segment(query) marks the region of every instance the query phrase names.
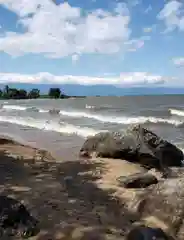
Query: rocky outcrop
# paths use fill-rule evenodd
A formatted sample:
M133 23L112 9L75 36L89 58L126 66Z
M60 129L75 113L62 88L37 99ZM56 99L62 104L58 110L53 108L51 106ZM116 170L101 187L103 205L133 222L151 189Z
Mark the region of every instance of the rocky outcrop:
M36 235L39 231L37 225L38 225L38 221L34 218L32 217L28 211L25 206L18 201L12 198L5 196L0 196L0 227L1 237L7 237L8 240L12 236L14 236L20 233L21 237L26 238Z
M130 175L125 177L125 176L120 177L117 179L119 183L119 185L125 188L145 188L151 185L155 184L159 183L158 182L157 178L153 175L149 173L138 173L136 174Z
M149 169L154 168L161 170L171 166L182 166L182 161L184 157L182 151L172 144L165 140L159 137L148 129L146 129L140 125L137 125L130 128L125 132L103 132L96 135L87 139L82 147L80 151L80 156L87 157L91 157L94 153L96 157L109 158L116 158L128 160L128 161L138 163Z
M140 215L141 223L147 226L157 228L161 228L165 232L172 236L177 236L178 240L183 240L184 231L180 229L184 229L184 224L183 220L184 216L184 200L183 202L184 196L184 177L181 178L177 178L162 180L157 184L148 188L141 200L139 204L138 211ZM181 237L178 236L179 234L183 236Z

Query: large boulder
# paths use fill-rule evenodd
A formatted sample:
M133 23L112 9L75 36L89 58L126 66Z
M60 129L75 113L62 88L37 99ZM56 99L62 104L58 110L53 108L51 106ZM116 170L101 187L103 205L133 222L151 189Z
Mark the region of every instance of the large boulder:
M128 128L126 132L103 132L96 135L88 138L85 142L80 151L80 156L91 157L94 153L96 157L109 158L115 158L124 159L132 162L139 163L144 166L148 168L155 168L160 170L170 166L177 166L181 167L183 158L183 152L175 146L167 141L159 137L151 131L145 128L140 125L138 125Z
M145 193L141 198L138 209L138 213L140 214L141 224L145 225L149 227L161 228L165 232L172 236L176 236L178 240L183 240L184 238L184 182L184 178L175 178L171 179L161 180L158 184L149 187Z
M33 236L37 234L39 230L38 227L38 221L33 217L32 217L28 211L25 206L18 201L12 198L5 196L0 196L0 231L1 237L4 237L8 239L18 234L20 234L22 238L27 238Z

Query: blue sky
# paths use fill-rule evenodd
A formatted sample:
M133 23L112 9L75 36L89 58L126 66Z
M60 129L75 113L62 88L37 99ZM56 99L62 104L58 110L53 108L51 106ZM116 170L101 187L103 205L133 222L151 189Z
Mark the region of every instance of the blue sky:
M184 86L184 1L170 0L126 0L122 1L104 0L73 0L67 1L55 0L0 0L0 82L43 83L77 83L86 85L93 84L111 84L117 86L167 86Z

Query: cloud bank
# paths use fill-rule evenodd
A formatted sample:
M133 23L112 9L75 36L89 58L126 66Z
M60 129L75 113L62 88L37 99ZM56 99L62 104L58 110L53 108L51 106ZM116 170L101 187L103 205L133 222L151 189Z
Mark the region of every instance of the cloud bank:
M39 73L32 75L13 73L0 73L0 83L32 83L36 84L45 83L45 84L49 83L56 84L72 84L91 85L108 84L116 86L137 85L161 84L165 83L168 80L162 76L152 75L145 72L123 73L118 77L96 77L82 76L78 76L62 75L64 76L54 75L47 72L41 72L43 73Z
M131 31L129 25L131 19L127 4L118 2L112 12L99 9L86 12L80 8L71 6L66 2L58 5L54 4L54 1L48 0L0 0L0 3L9 10L15 13L19 17L18 25L24 29L23 33L15 32L5 32L3 37L0 37L0 51L4 51L9 54L15 56L20 56L29 53L36 54L40 53L49 58L60 58L73 55L76 56L85 53L94 53L111 54L116 53L129 45L124 45L130 38ZM78 57L74 57L75 60Z

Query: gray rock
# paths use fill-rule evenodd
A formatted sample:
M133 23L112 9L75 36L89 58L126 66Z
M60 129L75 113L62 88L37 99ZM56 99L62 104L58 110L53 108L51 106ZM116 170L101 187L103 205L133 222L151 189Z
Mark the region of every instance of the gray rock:
M58 109L50 109L49 112L51 114L59 114L60 110Z
M167 141L162 139L152 132L146 129L140 125L135 126L130 128L125 132L103 132L96 135L87 139L82 147L80 151L80 156L89 157L95 153L96 157L109 158L115 158L124 159L135 163L139 163L148 169L155 168L160 170L164 170L168 167L173 166L177 166L181 167L183 158L183 152L175 146Z
M120 185L121 186L125 188L145 188L151 185L155 184L159 183L158 182L157 178L153 175L148 173L139 173L131 175L124 177L126 176L120 177L117 179Z
M144 195L144 196L140 202L138 209L142 223L150 227L155 227L160 228L164 231L172 235L172 236L176 236L180 231L180 235L182 235L181 229L184 229L184 224L183 220L184 214L184 178L177 178L171 179L164 180L153 186L151 186L146 190L148 190ZM176 239L183 240L183 237Z
M170 170L170 176L168 177L173 178L184 178L184 167L171 167Z
M8 237L8 240L10 236L6 236L9 235L16 236L19 232L23 238L27 238L36 235L39 231L38 226L37 228L38 222L38 221L30 215L30 214L23 204L22 204L18 201L12 198L4 196L0 196L0 225L1 237Z

